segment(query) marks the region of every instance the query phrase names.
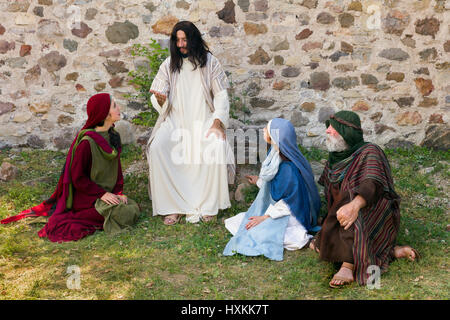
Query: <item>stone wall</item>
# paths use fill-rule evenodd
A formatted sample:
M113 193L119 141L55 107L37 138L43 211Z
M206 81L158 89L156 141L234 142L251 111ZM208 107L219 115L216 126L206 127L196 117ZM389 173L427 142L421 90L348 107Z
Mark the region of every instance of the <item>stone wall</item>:
M324 146L324 119L338 110L354 110L361 115L366 139L390 147L422 144L448 149L450 92L449 71L450 44L449 35L449 2L438 0L338 0L334 1L318 0L197 0L148 1L128 0L105 1L87 0L0 0L0 149L6 146L27 146L36 148L65 149L86 119L85 106L89 97L97 92L109 91L122 106L124 119L118 126L126 142L145 141L146 129L131 124L129 120L143 109L141 104L126 100L122 95L134 90L127 84L128 72L144 62L129 55L131 46L136 43L148 43L150 38L158 39L162 45L167 46L169 33L176 20L190 20L197 25L215 55L220 59L232 84L230 95L238 119L231 121L234 128L251 125L263 125L268 119L278 116L290 119L297 128L301 142L306 146Z

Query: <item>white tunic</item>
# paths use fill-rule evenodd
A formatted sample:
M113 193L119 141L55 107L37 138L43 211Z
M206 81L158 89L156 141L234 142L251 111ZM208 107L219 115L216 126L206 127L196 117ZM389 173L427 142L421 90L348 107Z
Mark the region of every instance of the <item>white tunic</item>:
M202 88L200 69L193 70L193 65L185 58L174 90L173 107L170 113L158 130L150 147L150 185L152 192L153 215L185 214L188 222L197 223L202 215L216 215L219 209L224 209L231 206L229 198L225 152L227 143L212 133L206 140L206 134L216 118L226 123L229 109L229 104L226 89L214 96L214 105L216 112L212 113L206 102ZM152 103L161 114L163 108L156 104L156 99L152 95Z

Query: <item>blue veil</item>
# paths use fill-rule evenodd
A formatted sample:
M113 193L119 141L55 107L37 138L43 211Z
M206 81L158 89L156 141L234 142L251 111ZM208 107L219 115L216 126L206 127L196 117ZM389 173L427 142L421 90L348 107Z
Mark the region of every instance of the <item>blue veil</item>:
M271 121L270 130L270 135L271 137L279 147L282 154L286 156L299 170L306 184L310 203L310 221L312 228L310 231L318 232L320 228L317 224L318 215L321 205L320 197L314 180L314 175L310 165L298 148L295 129L289 120L279 118L275 118Z

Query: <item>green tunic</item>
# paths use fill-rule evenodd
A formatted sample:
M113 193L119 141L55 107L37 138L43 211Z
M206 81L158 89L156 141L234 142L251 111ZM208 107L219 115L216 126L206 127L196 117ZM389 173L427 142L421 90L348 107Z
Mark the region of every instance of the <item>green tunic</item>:
M110 205L98 198L95 204L95 208L104 218L104 222L103 227L105 232L109 234L115 234L134 225L138 220L140 213L139 207L135 201L129 198L127 204L122 202L117 205ZM91 180L108 192L112 192L117 182L118 175L119 157L113 155L105 153L97 143L91 138L86 136L81 140L88 140L90 144L92 159L92 163L90 175ZM108 132L97 132L103 137L110 143Z

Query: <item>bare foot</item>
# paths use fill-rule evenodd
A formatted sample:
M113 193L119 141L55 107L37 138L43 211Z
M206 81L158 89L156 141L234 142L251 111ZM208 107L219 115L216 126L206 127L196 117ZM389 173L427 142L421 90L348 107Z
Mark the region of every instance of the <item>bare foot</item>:
M352 267L347 267L351 264L347 264L345 267L343 263L340 269L333 277L329 284L331 288L337 288L342 287L349 284L354 281L353 275L353 265L351 265Z
M318 253L320 253L319 247L318 249L315 244L316 239L312 239L309 243L309 248L313 250Z
M409 246L395 246L394 249L394 254L396 259L406 258L411 261L415 261L417 258L417 261L420 257L417 251L411 247Z

